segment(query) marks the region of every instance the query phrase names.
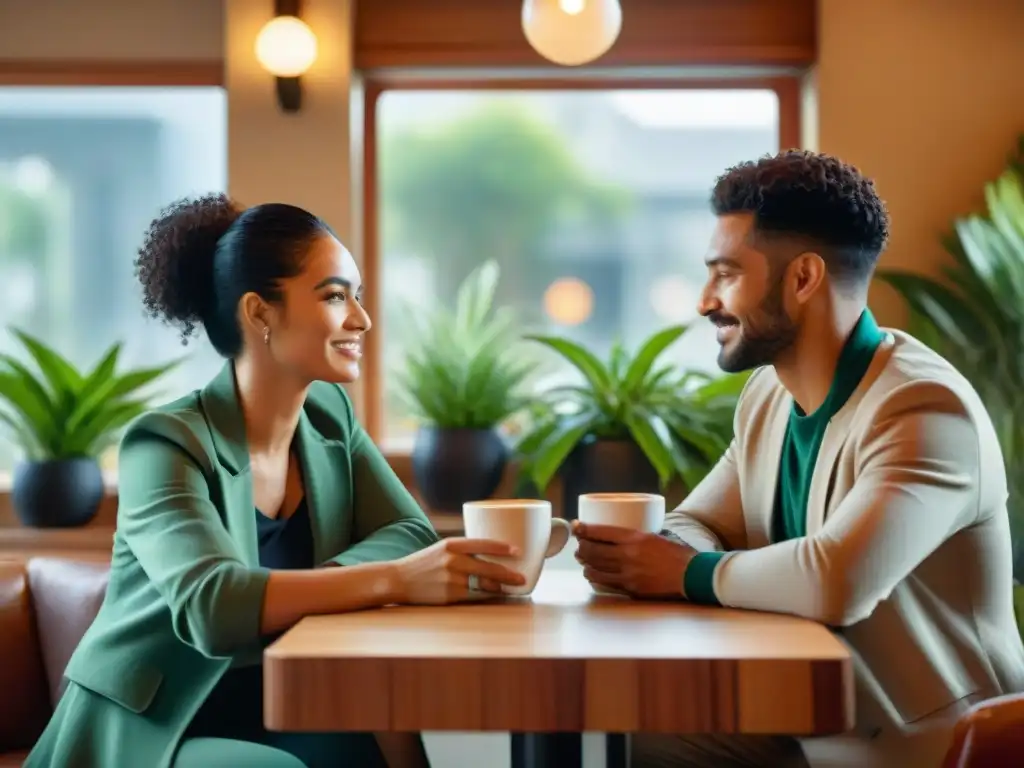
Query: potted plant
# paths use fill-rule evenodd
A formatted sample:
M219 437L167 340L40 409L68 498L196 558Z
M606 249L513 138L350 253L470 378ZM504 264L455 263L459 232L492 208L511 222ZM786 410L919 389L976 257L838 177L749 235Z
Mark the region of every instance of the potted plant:
M38 371L34 372L12 356L0 353L0 422L9 428L25 457L14 469L12 493L13 506L20 520L29 527L67 527L87 524L97 511L105 489L97 456L116 440L119 429L145 410L148 402L136 393L176 364L116 373L121 344L114 344L91 371L82 373L52 348L20 330L11 331L22 344Z
M942 269L944 280L896 269L879 270L875 277L894 288L910 308L908 331L952 363L976 388L995 426L1008 471L1010 523L1013 535L1015 574L1019 580L1024 572L1024 471L1024 411L1020 406L1019 386L1024 376L1024 231L1024 135L1000 177L984 187L988 215L970 215L954 221L953 230L942 241L953 260Z
M500 272L495 261L488 261L472 272L460 286L454 310L441 306L427 317L409 314L406 322L411 335L398 381L402 398L420 421L411 458L417 487L429 509L440 512L461 512L463 502L490 497L500 483L510 452L498 427L526 403L520 389L535 365L515 349L518 340L513 313L508 308L491 309Z
M535 424L518 445L525 475L541 494L557 473L563 481L563 516L574 519L580 493L608 491L663 492L674 479L680 479L685 488L693 488L722 456L732 438L735 405L747 376L742 374L715 378L695 371L680 371L671 365L656 365L660 356L688 330L686 325L676 325L652 334L631 357L621 345L615 344L606 363L583 347L567 339L547 336L526 337L556 352L582 374L583 385L556 387L540 395L535 403Z

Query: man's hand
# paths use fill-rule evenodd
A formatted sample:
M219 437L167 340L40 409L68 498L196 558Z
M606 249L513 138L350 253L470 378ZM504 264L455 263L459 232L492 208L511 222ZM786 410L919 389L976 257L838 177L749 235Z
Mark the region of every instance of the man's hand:
M683 580L687 567L697 551L681 541L674 541L657 534L651 534L613 526L580 523L574 520L573 529L579 543L576 559L584 566L584 575L592 584L621 590L638 597L659 598L678 598L683 596Z

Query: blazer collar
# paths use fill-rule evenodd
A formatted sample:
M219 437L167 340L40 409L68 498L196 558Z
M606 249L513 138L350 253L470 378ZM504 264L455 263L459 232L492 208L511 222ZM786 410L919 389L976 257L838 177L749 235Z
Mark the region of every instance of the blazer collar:
M792 396L776 381L774 392L764 401L758 404L757 415L746 434L760 449L746 460L751 463L745 470L757 490L751 497L747 519L748 541L753 549L770 543L779 472L779 462L792 408ZM853 393L828 423L816 460L807 502L806 515L808 536L817 533L823 526L839 454L846 443L860 403L881 374L892 355L894 344L894 336L886 331L886 337L876 350L868 369Z
M233 365L229 361L219 373L201 392L200 396L219 461L233 476L229 483L233 500L227 512L228 527L242 544L245 561L254 566L258 563L249 451L243 412L237 395L236 380ZM340 484L348 482L348 475L342 471L346 465L346 446L344 442L327 439L314 425L305 407L300 413L295 436L295 449L301 468L313 534L316 562L322 562L341 549L348 534L338 523L336 511L331 502L344 496L345 490Z
M860 405L866 394L878 379L891 357L894 349L894 337L888 333L877 349L868 368L854 392L839 411L834 415L827 426L817 458L807 501L807 535L813 535L819 531L824 523L838 458L850 435L852 425Z
M250 460L244 416L237 394L236 379L233 364L229 361L201 392L200 397L210 427L215 448L223 465L236 475L249 469ZM312 424L304 407L300 414L296 430L296 442L300 455L307 456L310 444L329 443Z
M233 363L228 361L214 379L209 382L200 393L200 398L211 432L213 442L222 465L235 474L248 470L250 462L244 417L238 397Z

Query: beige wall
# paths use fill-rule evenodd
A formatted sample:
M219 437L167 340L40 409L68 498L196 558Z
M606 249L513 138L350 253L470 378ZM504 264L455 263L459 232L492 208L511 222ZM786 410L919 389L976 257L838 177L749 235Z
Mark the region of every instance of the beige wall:
M208 60L221 58L224 9L220 0L0 0L0 60L29 59L178 60ZM258 7L263 4L260 0L251 0L251 5Z
M350 40L351 16L350 0L306 0L303 15L318 36L318 58L309 72L303 76L303 103L300 113L284 113L277 107L274 80L258 65L253 54L253 42L262 25L272 17L271 3L254 0L225 0L226 85L228 92L228 137L230 193L245 204L280 200L308 208L325 218L346 241L352 233L351 114L352 57Z
M303 79L303 104L300 112L288 114L278 109L273 78L261 69L253 56L253 42L262 25L272 17L272 2L261 0L225 0L224 48L228 111L229 194L245 204L274 201L287 202L307 208L324 218L357 255L355 223L353 149L359 145L352 110L351 0L305 0L303 15L318 36L318 59ZM357 407L361 411L361 392L357 384L349 388Z
M893 217L892 239L882 264L932 272L946 258L937 239L954 217L982 205L982 185L1000 172L1017 135L1024 130L1024 0L820 0L820 53L817 71L817 148L842 156L875 178ZM899 322L903 316L897 297L880 287L872 297L872 305L883 322Z

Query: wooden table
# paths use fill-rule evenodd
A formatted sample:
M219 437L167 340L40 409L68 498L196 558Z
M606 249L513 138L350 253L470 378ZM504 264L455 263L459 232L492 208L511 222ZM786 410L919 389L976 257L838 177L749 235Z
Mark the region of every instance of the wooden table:
M793 617L594 595L578 571L546 570L532 597L443 607L400 607L304 619L265 651L265 721L268 729L286 731L503 731L545 735L515 744L519 762L571 768L580 764L578 736L568 755L556 734L661 732L823 735L850 730L854 719L852 664L845 647L823 626Z

